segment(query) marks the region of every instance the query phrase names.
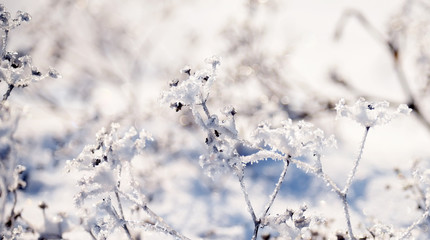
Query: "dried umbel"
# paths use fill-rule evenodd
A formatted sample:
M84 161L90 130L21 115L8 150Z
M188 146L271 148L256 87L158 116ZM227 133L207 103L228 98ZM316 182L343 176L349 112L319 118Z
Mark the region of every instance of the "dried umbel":
M409 114L412 110L405 104L400 104L395 111L391 110L387 101L375 102L368 102L363 98L359 98L353 106L346 105L345 100L341 99L336 106L337 117L346 117L351 119L355 121L361 125L365 127L372 127L385 124L396 118L400 115L405 115Z

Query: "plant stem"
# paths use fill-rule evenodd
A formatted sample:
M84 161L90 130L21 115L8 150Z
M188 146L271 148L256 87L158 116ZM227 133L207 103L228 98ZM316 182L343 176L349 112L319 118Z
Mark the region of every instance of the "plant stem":
M408 228L400 237L399 239L406 239L406 237L408 237L413 229L424 222L424 221L430 217L430 209L427 208L424 214L416 221L410 226Z
M363 138L360 145L359 153L356 160L355 159L354 165L349 176L347 180L347 182L342 192L346 195L352 183L353 179L354 178L359 164L362 157L363 152L365 144L368 134L370 127L366 127L365 130Z
M7 43L8 35L9 30L7 29L5 30L4 31L4 36L2 38L2 47L1 51L2 51L1 55L2 59L6 54Z
M120 217L123 221L124 220L123 226L124 230L125 231L127 235L130 240L133 239L126 223L121 202L120 199L118 191L115 191L116 201L117 199L119 209Z
M262 219L266 216L274 201L278 193L283 182L285 178L286 174L289 164L289 160L288 158L285 162L284 160L284 167L282 172L279 178L275 188L273 192L270 196L270 198L268 203L266 206L261 218Z
M135 199L127 194L123 193L122 191L118 191L118 193L122 195L127 199L131 201L137 205L145 212L150 216L150 218L158 224L157 229L163 230L164 233L171 235L178 239L185 240L190 240L190 239L176 231L170 226L159 216L148 207L147 204Z
M347 195L342 193L338 195L341 197L343 205L344 212L347 224L348 230L348 234L351 240L355 240L356 239L353 233L351 221L350 219L349 208L347 200Z
M252 219L255 225L258 221L255 212L250 201L248 193L246 190L245 184L244 181L244 176L243 169L241 170L237 170L236 174L238 177L239 182L241 187L242 192L244 196L246 204L247 204L248 210L251 215Z
M279 178L275 188L273 192L270 196L269 200L259 220L255 221L254 220L255 227L254 225L254 230L252 239L254 240L257 239L258 233L261 223L262 219L264 219L273 204L274 201L276 197L285 178L286 174L289 164L290 160L288 159L284 161L284 167L282 172Z

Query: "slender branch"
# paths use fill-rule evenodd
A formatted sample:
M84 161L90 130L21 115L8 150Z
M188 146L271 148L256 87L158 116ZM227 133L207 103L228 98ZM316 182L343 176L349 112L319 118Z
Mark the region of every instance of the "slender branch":
M345 27L346 22L347 24L347 20L354 18L357 19L360 24L374 37L380 41L385 41L385 39L384 35L371 24L369 22L358 10L353 9L349 9L344 12L342 16L338 22L334 36L337 41L341 36Z
M125 220L124 213L123 214L123 209L120 199L118 191L115 191L115 194L119 209L120 217L123 220ZM129 239L131 240L132 238L131 234L126 223L126 221L124 221L123 226L124 230L126 233ZM118 184L119 186L119 183Z
M244 176L243 169L241 170L237 170L236 173L237 176L241 187L242 192L244 196L246 204L247 204L248 210L251 215L253 222L256 223L258 222L255 212L250 201L248 193L246 190L245 184L244 181ZM239 172L240 171L242 172Z
M270 195L269 200L260 218L256 223L254 220L255 225L252 239L257 239L258 233L262 219L264 219L273 204L276 197L285 178L286 174L289 164L289 159L288 159L284 161L284 167L282 172L279 178L275 188L272 194Z
M328 175L322 171L317 169L314 167L308 164L295 159L291 159L291 162L299 168L305 171L305 172L309 172L322 179L332 190L338 194L340 194L342 191L340 189Z
M13 84L9 84L8 87L8 88L5 94L3 95L2 104L7 100L15 86Z
M278 193L283 182L285 178L286 174L289 164L289 160L288 158L285 162L284 160L284 167L282 172L279 178L275 188L273 192L270 196L269 202L268 202L262 215L261 218L262 219L266 216L274 201Z
M416 227L421 224L427 219L430 217L430 209L427 208L424 214L410 226L407 229L400 237L399 239L405 239L410 235L412 230Z
M190 239L176 231L169 225L159 216L148 207L147 204L135 199L127 194L121 191L117 192L122 195L127 199L131 201L137 205L150 216L150 218L156 222L160 227L161 230L162 228L164 233L169 234L179 239L184 240L190 240Z
M202 101L202 104L201 104L205 113L208 118L210 118L210 116L211 116L208 108L206 104L206 99L203 103Z
M3 58L6 54L7 43L9 30L7 29L5 29L4 32L4 36L2 38L2 47L1 51L2 49L1 57Z
M352 183L353 179L354 178L359 164L362 157L363 152L365 144L368 134L370 127L367 127L366 126L364 135L360 145L359 153L356 160L355 159L354 165L349 176L347 180L347 182L342 192L346 194L348 191Z

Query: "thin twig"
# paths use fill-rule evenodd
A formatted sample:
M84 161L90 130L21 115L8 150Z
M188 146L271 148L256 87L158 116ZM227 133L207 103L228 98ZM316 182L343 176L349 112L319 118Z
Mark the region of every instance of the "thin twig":
M370 127L367 127L366 126L364 135L360 145L359 153L356 160L355 159L354 165L351 171L347 180L347 182L342 192L346 194L348 191L352 183L353 179L354 178L359 164L362 157L363 152L365 144L368 134Z
M182 240L190 240L190 239L176 231L169 225L159 216L148 207L147 204L135 199L127 194L121 191L118 191L119 195L120 194L137 205L145 212L149 215L151 219L155 221L158 224L162 226L160 226L161 228L159 229L164 229L163 232L170 235Z
M3 58L6 54L7 42L8 38L8 34L9 30L7 29L5 29L4 32L4 36L2 38L2 50L1 57Z
M123 211L122 203L121 202L118 191L115 191L115 194L119 209L120 217L123 221L124 219L123 228L127 235L130 240L132 239L132 237L127 225L125 219Z
M430 217L430 209L427 208L424 214L416 221L410 226L408 228L400 237L399 239L405 239L410 235L412 230L416 227L421 224L427 219Z
M305 172L309 172L322 179L332 190L338 194L342 192L338 186L335 183L327 174L320 170L318 170L314 167L310 165L299 160L293 159L291 159L291 161L296 167L305 171Z
M268 202L262 215L261 218L262 219L266 216L274 201L278 193L283 182L285 178L286 174L290 161L289 159L288 159L284 161L284 167L282 172L279 178L275 188L273 192L270 196L269 202Z
M342 200L345 217L347 222L348 232L349 236L351 240L355 240L356 239L353 233L351 221L350 219L349 208L347 200L347 195L342 193L342 194L338 195L340 196Z
M276 197L285 178L288 167L290 162L288 158L287 160L284 161L284 167L282 172L279 178L275 188L273 192L270 196L269 200L260 218L255 224L253 235L252 239L257 239L257 237L261 222L266 216L270 209L273 204Z
M255 212L250 201L248 193L246 190L245 184L244 181L244 176L243 169L241 170L237 170L236 173L237 176L241 187L242 192L244 196L246 204L247 204L248 210L251 215L253 222L256 223L258 222Z

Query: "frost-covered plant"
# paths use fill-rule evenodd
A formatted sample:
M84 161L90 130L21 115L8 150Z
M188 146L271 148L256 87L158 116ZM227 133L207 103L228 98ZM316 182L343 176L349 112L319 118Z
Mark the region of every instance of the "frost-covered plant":
M18 11L15 17L12 17L10 12L7 11L3 4L0 4L0 29L1 33L0 76L0 82L6 83L6 92L4 93L0 103L0 233L2 237L14 239L26 230L31 229L28 224L22 221L21 212L16 210L17 198L17 190L25 188L26 184L21 175L27 168L18 162L18 154L17 147L20 143L14 137L20 117L19 111L14 109L7 101L13 89L17 87L23 88L32 82L41 80L47 77L56 78L60 76L58 72L52 68L47 73L43 74L32 63L31 57L27 55L23 55L13 51L8 51L7 47L9 32L19 26L24 22L30 21L31 17L28 13ZM9 211L7 211L8 202L11 206Z
M40 72L38 68L32 64L32 58L27 55L23 55L17 52L7 50L7 44L9 33L11 30L19 26L24 22L30 21L31 17L28 13L19 11L17 12L15 17L12 19L10 12L6 11L4 5L0 4L0 28L2 36L1 58L0 69L0 81L7 83L7 89L3 96L2 103L1 101L2 106L9 97L12 91L16 87L24 88L32 82L39 81L47 77L56 78L60 77L60 75L56 70L51 67L47 73Z
M418 219L410 226L404 231L402 236L403 238L410 237L411 233L414 228L421 228L424 232L428 232L428 226L430 223L430 165L428 161L420 160L416 160L413 164L410 174L402 173L399 169L395 169L396 173L402 182L403 186L402 185L403 190L411 193L412 199L416 201L416 209L423 215Z
M175 80L174 84L170 84L170 90L162 94L162 102L167 103L178 111L184 106L190 107L196 123L208 134L205 140L209 153L200 157L200 163L210 177L230 171L236 175L240 184L248 210L252 218L254 225L253 239L257 238L259 229L264 225L269 225L270 222L285 223L285 221L270 221L266 218L284 180L289 164L292 159L308 154L316 156L316 165L322 165L318 162L323 146L335 144L333 137L326 138L321 130L314 128L312 124L302 121L297 124L293 124L291 119L285 122L283 128L272 129L266 124L261 124L255 132L254 139L250 140L241 139L238 135L234 118L237 110L230 106L226 107L221 111L224 116L220 117L215 114L211 114L206 104L209 96L209 88L215 80L217 67L220 63L218 58L212 57L206 61L211 68L193 73L187 68L188 79L181 82ZM257 215L250 200L244 181L244 168L249 164L256 163L261 160L267 159L280 160L284 162L284 168L274 189L262 213ZM204 117L199 113L204 111ZM293 228L298 227L293 224Z
M344 99L341 99L336 106L337 116L340 117L346 117L351 119L355 121L364 127L367 128L385 124L389 122L394 118L402 114L408 114L412 111L406 104L402 104L398 106L397 110L393 113L389 108L389 104L387 101L377 102L367 102L364 98L360 98L353 106L347 106Z
M412 110L402 103L395 112L390 109L388 102L369 102L361 98L352 106L346 105L345 100L341 99L336 107L338 117L347 117L357 122L364 127L364 136L361 142L359 153L343 188L335 183L324 171L321 161L325 149L337 145L334 136L326 137L323 131L304 121L294 122L290 119L284 121L281 127L273 128L267 123L260 124L250 140L241 139L238 134L234 119L237 111L232 107L226 107L222 112L226 115L222 118L215 114L211 114L207 106L209 94L209 88L215 80L217 67L219 63L218 58L210 58L208 62L211 68L193 73L188 66L184 72L189 77L182 81L175 80L170 85L170 89L162 94L162 102L169 103L172 108L179 112L185 105L191 109L195 121L207 135L205 142L208 148L208 153L200 157L200 162L202 166L211 177L217 174L230 171L237 176L250 214L254 224L252 239L257 239L259 228L266 226L271 226L277 229L284 228L288 229L283 237L287 238L302 237L305 232L309 233L309 225L313 219L304 217L305 207L298 211L287 210L282 214L271 216L269 211L277 195L285 177L289 164L292 163L301 169L322 179L341 200L348 229L347 233L350 239L356 239L352 227L347 196L360 162L369 130L375 126L385 124L401 114L409 114ZM268 159L284 161L284 168L275 187L261 215L257 215L249 198L244 181L244 169L247 165ZM403 233L404 237L419 224L414 223ZM314 159L308 164L307 159ZM199 113L204 112L204 117Z
M78 157L68 163L69 170L76 169L84 175L78 182L80 189L79 193L75 197L76 207L82 210L82 216L85 228L95 239L105 239L118 228L122 228L128 239L133 239L137 238L133 232L134 229L140 229L163 232L179 239L188 239L175 231L148 207L148 201L145 195L140 192L138 184L133 178L131 160L142 152L148 141L152 141L152 137L145 131L137 132L135 128L131 128L126 132L121 132L119 124L113 122L109 129L103 128L96 134L96 143L91 145L87 145ZM132 220L125 208L126 205L133 205L144 212L149 216L149 220Z

